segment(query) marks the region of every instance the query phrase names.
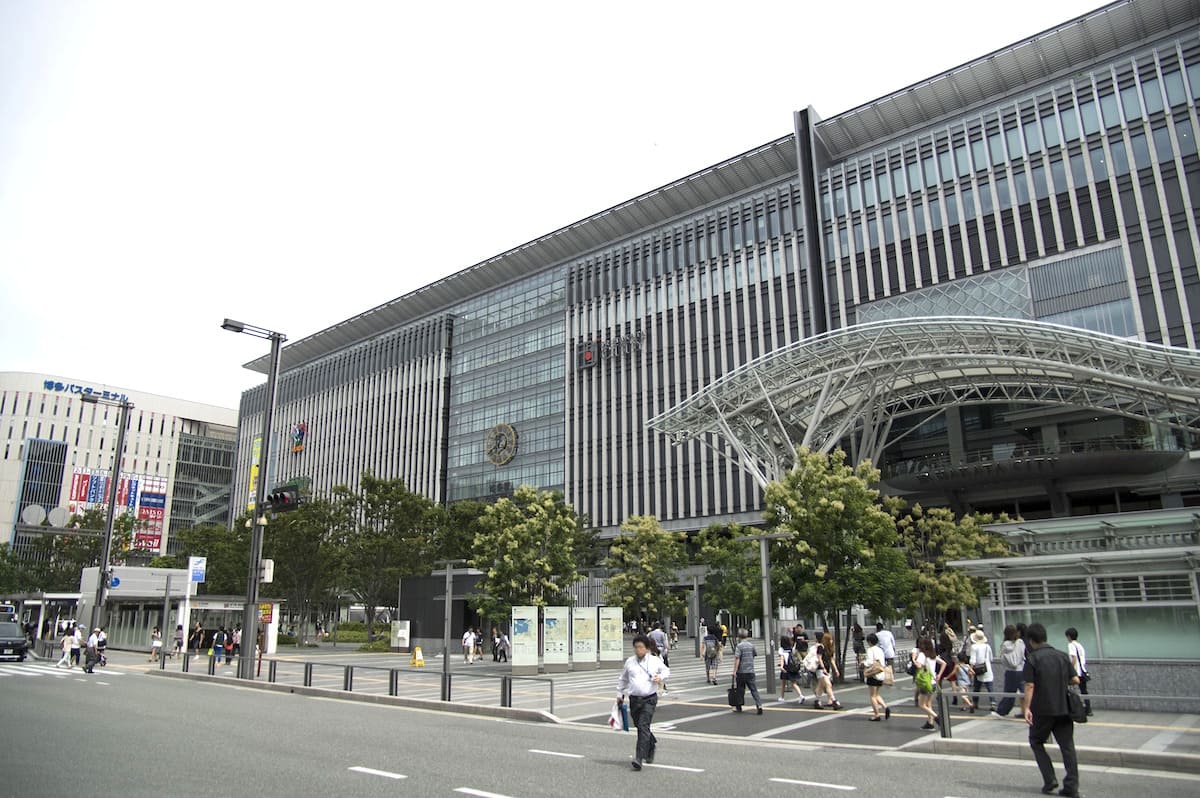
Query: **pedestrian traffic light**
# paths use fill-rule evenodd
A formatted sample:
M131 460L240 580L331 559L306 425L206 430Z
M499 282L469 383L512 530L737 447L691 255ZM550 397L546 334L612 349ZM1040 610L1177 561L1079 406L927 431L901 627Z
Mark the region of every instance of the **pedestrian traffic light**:
M590 368L594 366L598 358L598 346L596 342L589 341L581 344L578 350L578 363L580 368Z
M277 486L267 497L267 503L271 511L276 512L284 512L296 509L300 505L299 487L294 485Z

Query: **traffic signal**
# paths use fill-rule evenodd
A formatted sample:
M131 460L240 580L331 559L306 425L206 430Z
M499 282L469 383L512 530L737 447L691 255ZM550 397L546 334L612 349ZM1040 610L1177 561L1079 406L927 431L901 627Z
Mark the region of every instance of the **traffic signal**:
M267 497L267 503L271 511L278 513L293 510L299 506L300 502L299 487L292 485L276 487Z
M590 368L594 366L598 358L599 352L599 345L593 341L589 341L581 344L578 349L578 364L580 368Z

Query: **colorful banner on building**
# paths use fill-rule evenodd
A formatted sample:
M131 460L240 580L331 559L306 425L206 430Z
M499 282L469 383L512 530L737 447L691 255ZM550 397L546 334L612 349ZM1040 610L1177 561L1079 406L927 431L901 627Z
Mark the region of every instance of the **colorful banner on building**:
M304 451L308 430L308 426L306 422L302 421L291 426L291 438L292 442L291 449L292 453L298 453Z
M262 436L254 436L251 449L251 464L249 478L247 511L254 511L256 504L256 492L258 484L261 454Z
M167 504L167 479L137 474L127 474L121 476L117 486L115 499L117 517L132 512L135 520L131 548L155 552L161 548ZM99 510L106 509L110 494L110 480L107 474L76 468L72 474L67 510L74 515L81 515L89 510Z

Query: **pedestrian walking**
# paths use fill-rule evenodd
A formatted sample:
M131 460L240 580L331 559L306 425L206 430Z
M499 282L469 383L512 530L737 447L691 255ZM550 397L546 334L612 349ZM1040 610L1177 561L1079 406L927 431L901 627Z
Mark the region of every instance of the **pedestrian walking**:
M162 636L158 626L154 626L151 635L151 649L149 659L150 662L157 660L162 650L163 644Z
M72 656L72 651L75 641L74 635L69 631L64 631L62 635L61 642L62 657L58 661L55 667L60 667L64 665L69 669L73 667L71 660Z
M172 653L172 657L181 654L183 650L184 636L184 632L183 625L178 624L174 633L174 648Z
M1084 697L1084 704L1087 716L1093 715L1089 698L1085 698L1088 694L1088 683L1090 679L1087 670L1086 652L1082 644L1078 642L1078 632L1075 627L1070 627L1065 632L1068 642L1067 652L1073 666L1078 682L1080 692Z
M985 632L980 628L971 634L970 663L975 673L973 688L977 704L982 704L982 693L987 692L990 710L994 712L996 708L996 703L993 692L994 670L992 666L993 652Z
M705 668L706 682L717 686L718 673L720 661L721 644L718 631L713 627L708 627L702 641L702 652Z
M670 647L674 648L678 646L679 634L679 629L676 623L672 620L670 630Z
M502 631L500 633L499 646L498 644L500 661L508 663L509 659L509 653L511 649L511 643L506 632Z
M82 630L77 624L72 624L72 635L73 639L71 651L71 663L76 666L80 665L80 657L84 638Z
M917 646L910 654L911 660L917 669L913 679L917 690L917 708L921 710L927 718L926 723L922 725L921 730L934 730L938 717L931 707L934 690L934 679L939 667L939 662L932 642L927 636L922 636L917 642Z
M1059 787L1054 767L1045 749L1045 744L1052 733L1060 750L1065 770L1065 774L1059 796L1079 796L1078 766L1073 737L1074 724L1069 713L1067 698L1068 686L1080 682L1069 657L1048 644L1045 626L1033 622L1026 630L1027 653L1023 676L1025 684L1025 719L1029 727L1029 741L1043 780L1042 793L1049 794Z
M475 627L474 632L474 659L481 661L483 657L482 644L482 631L480 627Z
M241 651L242 630L240 624L235 626L232 636L232 655L239 658Z
M996 717L1007 717L1012 710L1016 700L1012 694L1023 692L1023 684L1022 677L1026 655L1025 643L1020 637L1017 626L1009 624L1003 630L1003 640L1000 650L1000 657L1003 670L1003 684L1002 691L1005 695L1001 699L996 708L991 714Z
M84 655L84 672L90 674L94 673L94 668L99 659L99 653L98 653L100 628L96 627L86 641L86 649Z
M658 698L658 689L669 676L669 667L650 652L650 641L647 636L638 634L633 639L634 654L626 660L617 684L618 690L617 702L622 703L628 695L630 717L638 731L635 754L631 767L639 772L644 764L654 763L657 740L650 729Z
M865 640L867 647L864 654L864 665L863 670L865 682L868 687L870 704L873 714L871 721L880 721L882 712L882 719L890 719L890 709L880 694L878 689L884 685L884 672L891 667L887 664L876 633L866 634Z
M857 679L861 682L865 681L865 639L864 632L860 624L856 622L851 627L851 636L852 650L855 655Z
M101 627L97 637L97 645L98 663L102 667L107 665L106 649L107 647L107 636L105 628Z
M884 624L881 621L876 623L876 635L882 652L887 664L894 666L897 654L896 647L896 641L893 633L889 630L884 628Z
M956 662L955 681L952 686L956 703L961 697L962 701L961 710L969 711L973 715L976 710L976 701L971 694L971 690L975 674L969 663L969 653L960 653L954 656Z
M226 636L226 632L223 624L214 635L209 651L209 655L215 657L214 663L220 663L223 655Z
M465 631L462 637L462 642L464 661L467 664L473 664L474 659L475 637L474 631L468 627Z
M493 659L493 662L499 662L499 646L500 638L498 628L495 626L491 626L491 651Z
M832 686L834 677L840 676L840 670L837 666L834 646L831 633L825 632L815 649L815 659L817 667L815 672L816 684L814 691L814 708L820 709L824 706L835 710L842 710L842 706L837 700ZM819 698L823 695L827 698L827 702L823 705Z
M648 635L649 639L653 641L657 650L656 655L660 656L666 666L670 666L668 653L669 647L668 635L664 632L661 622L655 621L652 626L652 630Z
M224 654L224 662L226 666L232 665L234 642L234 638L233 631L231 630L225 633L221 648L217 653L219 660L222 650Z
M198 659L203 648L204 634L204 629L201 622L197 621L189 639L190 648L194 651L194 659Z
M798 696L798 704L803 705L806 700L800 685L802 666L801 657L795 649L793 640L789 635L785 635L780 638L779 659L779 689L778 702L785 702L788 683L793 686Z
M735 712L742 713L745 700L745 693L748 688L755 702L757 714L761 715L763 711L761 698L757 689L754 662L757 653L753 643L749 639L749 630L742 628L737 631L738 642L734 650L734 687L736 691L734 708Z

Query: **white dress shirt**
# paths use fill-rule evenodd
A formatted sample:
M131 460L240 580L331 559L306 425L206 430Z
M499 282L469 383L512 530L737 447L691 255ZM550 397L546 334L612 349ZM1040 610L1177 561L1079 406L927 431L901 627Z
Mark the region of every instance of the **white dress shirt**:
M635 655L628 658L625 663L618 681L618 693L622 696L626 694L644 697L657 693L659 685L654 682L654 676L660 677L660 682L668 680L670 672L668 667L663 663L661 659L648 653L641 660Z

